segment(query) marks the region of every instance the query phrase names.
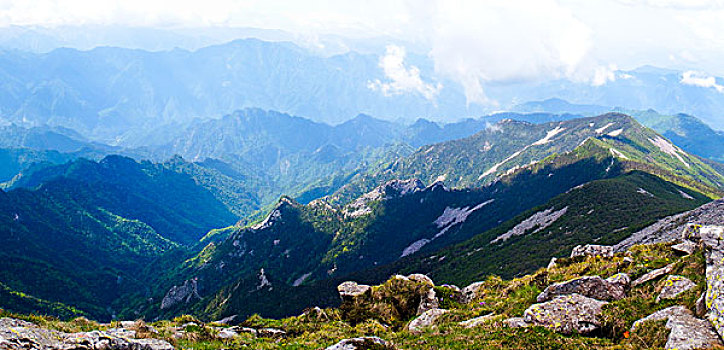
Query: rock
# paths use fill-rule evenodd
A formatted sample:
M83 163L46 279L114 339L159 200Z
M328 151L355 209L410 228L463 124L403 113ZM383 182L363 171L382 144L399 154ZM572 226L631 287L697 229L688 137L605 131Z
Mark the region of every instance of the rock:
M518 328L527 327L531 325L525 321L524 318L520 317L513 317L507 319L503 321L503 323L506 327L513 328Z
M557 259L556 257L552 257L548 265L547 264L547 269L551 269L557 266Z
M422 283L425 283L434 286L434 283L431 278L423 274L411 274L406 277L410 280Z
M256 329L248 327L236 327L235 330L238 333L249 333L256 337L258 333Z
M466 328L472 328L477 327L489 321L495 317L496 316L492 313L489 314L481 316L468 320L460 322L458 324Z
M613 257L614 251L613 246L595 245L579 245L574 247L571 253L570 257L572 258L581 256L604 257Z
M216 321L212 323L215 323L221 325L232 325L236 319L237 319L238 315L232 315L227 317L226 317Z
M320 321L329 321L330 319L326 312L322 309L319 307L315 306L315 307L307 309L303 312L301 316L304 317L309 320Z
M394 346L389 342L377 337L361 337L359 338L345 339L333 345L326 348L325 350L351 350L386 349L393 350Z
M693 253L696 249L696 243L693 242L689 240L684 240L683 242L672 246L671 248L675 251L684 255L689 255Z
M666 327L671 330L665 346L666 349L676 349L683 350L712 348L712 347L724 345L710 323L705 320L698 319L693 316L690 310L683 306L674 306L658 311L642 319L635 321L630 331L634 331L645 322L667 320Z
M664 286L656 299L657 303L663 299L671 299L675 298L682 293L691 289L697 285L689 279L685 277L677 275L670 275L664 282Z
M351 299L364 294L370 291L371 287L367 285L360 285L355 282L351 281L346 281L339 285L337 288L340 296L343 300L347 299Z
M523 317L524 321L529 324L550 328L558 332L565 334L570 334L574 332L581 334L588 334L600 328L601 323L598 317L602 313L602 308L607 302L590 298L577 294L570 294L572 295L560 296L550 301L543 303L535 304L525 310Z
M706 305L705 299L706 301L706 292L704 292L697 300L695 303L695 313L697 317L702 317L706 314L707 310Z
M233 338L239 335L235 330L228 328L220 328L217 334L217 337L221 339L228 339Z
M261 328L256 330L256 334L258 337L269 338L278 338L282 337L286 335L286 332L280 329L272 328Z
M704 245L704 253L706 261L706 275L707 287L705 299L705 306L707 310L706 318L711 322L719 335L724 337L724 241L724 226L700 226L690 225L684 232L684 238L699 241Z
M634 259L631 257L627 256L623 258L623 262L627 264L631 264L634 263Z
M485 283L481 281L479 282L475 282L469 285L461 290L463 304L464 303L466 304L476 299L480 296L479 291L480 287Z
M439 308L439 302L436 296L435 290L431 286L427 292L422 297L416 312L417 315L420 315L429 310Z
M97 349L112 350L174 350L173 346L164 340L154 339L137 339L115 335L119 331L113 332L96 331L73 333L66 333L53 330L43 329L32 323L6 318L2 318L0 322L0 338L4 344L2 348L11 350L20 349L61 350L93 350Z
M662 268L651 271L640 277L631 283L631 288L647 282L658 278L671 272L675 264L672 263Z
M180 303L188 303L195 299L201 299L201 298L198 292L198 280L194 278L185 281L183 285L178 286L174 286L167 292L162 301L160 306L162 310L170 308Z
M422 333L423 329L434 325L436 321L441 315L445 314L449 310L441 309L432 309L428 310L421 315L411 321L407 326L407 328L411 333L416 334Z
M599 276L586 276L548 286L544 291L537 296L537 302L541 303L552 299L557 296L563 295L576 294L591 298L610 301L623 299L626 295L626 292L630 283L630 278L625 274L619 274L613 276L606 281Z

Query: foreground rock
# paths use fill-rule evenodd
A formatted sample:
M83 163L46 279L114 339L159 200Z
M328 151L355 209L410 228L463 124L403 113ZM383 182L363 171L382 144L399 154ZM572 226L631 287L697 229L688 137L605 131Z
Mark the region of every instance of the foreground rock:
M630 284L630 279L627 274L617 274L605 280L598 276L586 276L548 286L544 291L537 296L537 302L541 303L552 299L557 296L574 294L578 294L583 296L600 300L610 301L623 299L625 296Z
M706 316L716 330L720 337L724 336L724 241L724 226L691 226L684 233L684 238L696 241L701 241L705 248L707 289L704 302L707 311Z
M546 327L564 334L571 334L575 332L582 334L589 334L600 328L601 323L598 318L602 311L602 307L608 303L606 302L576 294L557 297L551 301L543 303L535 304L524 311L523 318L526 324Z
M653 270L640 277L631 283L631 286L634 287L640 285L649 281L657 279L660 277L669 273L673 270L674 264L670 264L665 267Z
M379 349L394 350L395 348L392 344L380 338L376 337L362 337L358 338L344 339L336 344L326 348L325 350L356 350Z
M464 327L467 328L472 328L477 327L486 323L493 319L495 316L493 313L481 316L468 320L460 322L459 321L459 325Z
M677 275L671 275L664 281L664 285L659 295L657 296L656 301L658 302L665 299L673 299L682 293L694 288L697 285L689 279L685 277Z
M438 307L439 303L434 291L432 281L424 275L413 275L407 276L395 275L383 284L374 288L358 284L354 282L346 282L340 285L338 289L342 302L340 309L343 319L353 324L369 319L375 319L385 324L398 324Z
M691 255L696 249L696 243L693 242L689 240L684 240L684 241L678 244L672 246L672 250L673 250L684 255Z
M720 340L718 335L710 323L705 320L699 319L694 317L689 309L683 306L674 306L658 311L635 322L630 330L633 332L645 322L667 320L666 327L671 330L665 346L666 349L677 349L681 350L698 349L707 349L724 345Z
M614 250L613 246L593 245L579 245L574 247L570 256L571 258L584 256L599 257L613 257Z
M0 348L9 350L24 349L55 350L94 350L98 349L111 350L174 350L173 346L164 340L154 339L137 339L116 335L111 332L98 331L75 333L67 333L41 328L32 323L9 318L1 318L0 323Z
M421 315L413 320L408 324L407 328L411 333L416 334L420 334L426 328L434 325L437 319L444 314L448 312L448 310L442 309L432 309L425 312Z

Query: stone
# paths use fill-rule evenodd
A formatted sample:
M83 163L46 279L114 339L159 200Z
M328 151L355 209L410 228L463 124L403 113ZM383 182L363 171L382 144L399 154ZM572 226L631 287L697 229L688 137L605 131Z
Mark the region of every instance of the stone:
M357 338L345 339L333 345L326 348L325 350L354 350L381 349L391 350L395 349L393 345L389 342L380 338L376 337L361 337Z
M556 267L557 265L557 259L556 257L552 257L548 265L547 264L547 269L551 269Z
M633 332L645 322L666 320L666 326L670 331L667 341L665 345L665 349L677 349L682 350L710 348L723 345L718 335L710 323L705 320L695 318L690 310L683 306L674 306L658 311L646 317L636 321L630 330Z
M567 281L550 285L541 293L537 297L537 302L541 303L552 299L561 295L578 294L583 296L600 300L610 301L623 299L626 295L626 292L630 283L630 278L625 274L619 274L613 276L606 281L599 276L585 276Z
M317 306L315 306L315 307L307 309L303 312L301 316L302 316L309 320L320 321L328 321L331 319L330 318L324 310Z
M707 287L705 299L706 317L713 325L720 337L724 337L724 233L724 226L700 226L690 225L683 233L685 239L690 239L696 241L700 241L704 246L704 253L706 261L706 275Z
M697 285L692 281L685 277L677 275L671 275L664 281L664 285L659 295L657 296L656 301L658 302L664 299L673 299L682 293L687 291L695 287Z
M637 279L631 283L631 287L634 287L640 285L649 281L657 279L660 277L669 273L673 270L674 265L673 263L664 267L650 271Z
M696 249L696 243L693 242L689 240L684 240L683 242L672 246L671 248L676 252L680 253L684 255L691 255Z
M461 290L462 298L462 302L466 304L476 299L480 296L479 291L480 287L485 283L481 281L479 282L475 282L465 287Z
M530 324L525 321L523 317L513 317L507 319L503 321L503 323L506 327L513 328L521 328L530 326Z
M581 256L602 257L613 257L614 251L613 246L596 245L592 245L579 245L573 248L570 257L572 258Z
M238 317L238 315L232 315L227 317L226 317L216 321L212 323L215 323L221 325L230 325L234 324L234 322Z
M411 274L407 276L408 279L414 281L421 283L430 284L428 285L434 286L434 283L431 278L423 274Z
M344 300L354 298L370 291L371 287L367 285L360 285L355 282L351 281L346 281L341 284L337 287L340 297Z
M256 334L258 337L269 338L278 338L282 337L286 335L286 332L280 329L272 328L261 328L256 330Z
M493 319L496 316L492 313L489 314L481 316L468 320L460 322L457 324L466 328L472 328L477 327Z
M411 321L407 326L408 331L414 334L418 334L422 333L423 329L434 325L437 319L442 315L448 312L448 310L442 309L432 309L428 310L421 315Z
M222 328L217 332L217 337L221 339L228 339L233 338L239 335L235 330L228 328Z
M560 296L550 301L543 303L534 304L524 311L523 318L525 323L552 329L563 334L571 334L575 332L582 334L589 334L600 328L601 323L598 318L602 311L602 307L608 303L578 294L569 294L571 295Z
M706 301L706 292L704 292L697 300L695 303L695 313L697 317L702 317L706 314L707 310L706 305L705 299Z
M417 309L416 315L420 315L429 310L439 308L439 302L436 296L436 292L435 292L434 288L430 287L428 291L421 297L421 300Z
M634 259L631 257L627 256L623 258L623 262L627 264L628 265L634 263Z

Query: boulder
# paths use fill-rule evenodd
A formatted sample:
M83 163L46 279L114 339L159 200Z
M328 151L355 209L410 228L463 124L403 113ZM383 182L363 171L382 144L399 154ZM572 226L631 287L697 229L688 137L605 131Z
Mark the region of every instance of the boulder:
M689 255L693 253L696 249L696 243L693 242L689 240L684 240L683 242L672 246L672 250L683 255Z
M556 267L557 265L557 259L556 257L552 257L547 266L547 269L551 269Z
M461 290L462 298L462 302L466 304L480 297L479 289L485 282L479 281L480 282L475 282L465 287Z
M218 330L217 337L221 339L228 339L233 338L239 335L234 329L230 328L222 328Z
M699 241L704 245L704 253L706 261L706 275L707 287L705 299L706 317L712 324L720 336L724 338L724 230L724 226L693 226L693 225L684 230L684 238Z
M507 319L503 321L503 323L506 327L513 328L519 328L526 327L530 326L530 324L526 322L524 318L522 317L513 317Z
M319 307L315 306L315 307L307 309L299 316L303 317L308 320L317 321L328 321L331 319L328 315L324 310Z
M286 334L287 333L283 330L274 328L261 328L256 330L256 334L258 337L269 338L280 338L285 336Z
M477 327L493 319L496 316L492 313L489 314L481 316L468 320L460 322L458 324L463 327L468 328L472 328Z
M633 332L645 322L666 320L666 326L670 331L665 347L667 349L677 349L681 350L698 349L706 349L724 345L710 323L705 320L699 319L693 316L690 310L683 306L674 306L658 311L642 319L635 321L630 331Z
M337 288L340 296L343 300L347 299L351 299L357 297L366 293L370 291L371 287L367 285L360 285L355 282L351 281L347 281L340 284Z
M419 305L417 309L416 315L420 315L429 310L439 308L439 302L436 296L436 293L433 287L430 287L426 293L422 296Z
M630 287L634 287L658 278L671 272L674 266L673 263L664 267L650 271L632 282Z
M599 276L586 276L548 286L544 291L537 296L537 302L541 303L552 299L557 296L563 295L576 294L591 298L610 301L619 300L625 297L630 283L630 278L625 274L617 274L608 279L604 280Z
M691 289L697 285L689 279L685 277L677 275L671 275L664 281L664 285L659 295L657 296L656 301L658 302L664 299L673 299L682 293Z
M448 310L435 308L435 309L428 310L421 315L411 321L407 326L408 331L414 334L422 333L423 329L434 325L437 319L442 315L448 312Z
M573 248L570 257L572 258L581 256L604 257L613 257L614 253L614 246L594 245L586 244L588 245L579 245Z
M602 308L607 302L594 299L577 294L569 294L571 295L560 296L550 301L544 303L534 304L524 311L523 317L524 321L528 324L549 328L564 334L571 334L575 332L582 334L589 334L600 328L601 323L598 317L602 313Z
M389 342L377 337L362 337L358 338L345 339L333 345L326 348L325 350L356 350L381 349L391 350L395 349L393 345Z
M406 277L410 280L422 283L428 284L434 287L434 283L431 278L423 274L411 274Z
M705 291L697 300L695 303L695 313L697 317L703 317L706 313L707 311L705 299L706 295Z

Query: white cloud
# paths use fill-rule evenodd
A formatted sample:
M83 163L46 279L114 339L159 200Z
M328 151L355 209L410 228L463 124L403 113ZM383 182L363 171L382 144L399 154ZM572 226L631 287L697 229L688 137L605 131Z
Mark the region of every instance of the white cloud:
M708 88L712 88L716 89L720 93L724 93L724 86L717 83L715 77L707 75L701 72L691 71L685 71L682 75L680 82L681 84Z
M612 82L616 80L616 72L618 69L615 64L611 64L607 66L599 66L595 68L593 78L591 82L592 86L600 86L604 85L609 82Z
M398 95L404 93L415 92L420 94L428 100L433 100L439 93L442 88L440 83L434 84L424 82L421 77L419 68L415 66L406 67L404 62L406 54L404 47L393 45L388 45L386 49L386 54L380 59L379 66L383 69L385 76L388 80L384 82L378 79L368 83L368 87L373 90L380 91L386 96Z

